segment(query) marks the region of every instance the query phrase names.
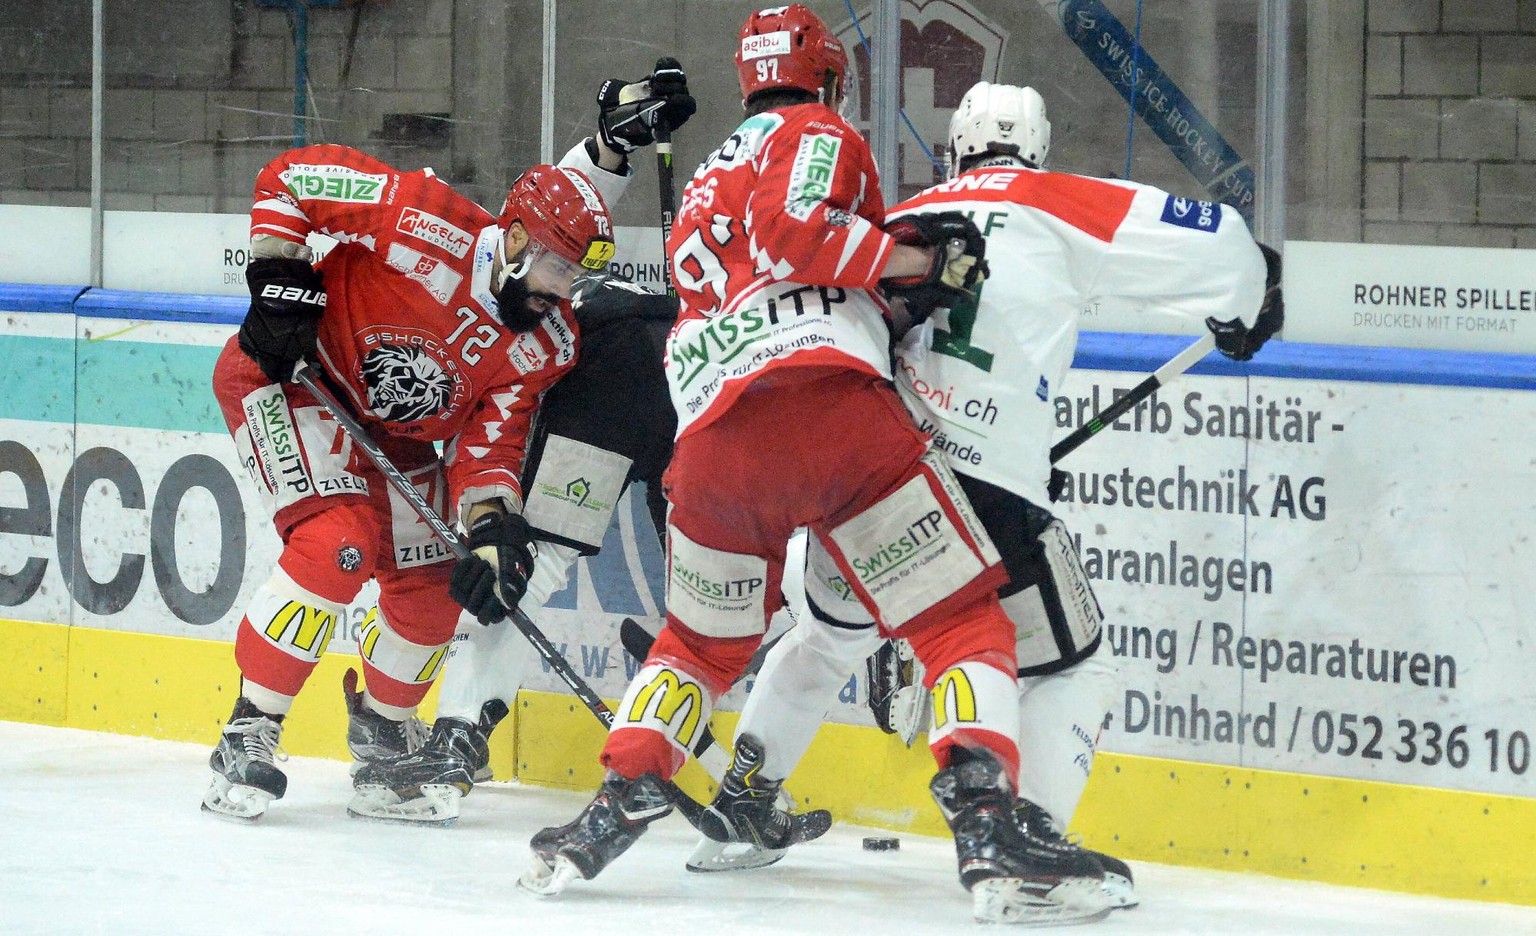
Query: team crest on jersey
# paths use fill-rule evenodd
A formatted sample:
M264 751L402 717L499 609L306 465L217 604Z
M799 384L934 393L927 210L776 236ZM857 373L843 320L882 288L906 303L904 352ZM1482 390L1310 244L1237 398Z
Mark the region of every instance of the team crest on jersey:
M854 215L845 210L828 206L825 210L825 218L828 224L835 227L845 227L850 226L853 222Z
M369 410L384 421L410 423L431 417L448 418L468 394L467 384L449 350L439 338L421 330L378 325L359 335L361 348L360 375L365 386Z

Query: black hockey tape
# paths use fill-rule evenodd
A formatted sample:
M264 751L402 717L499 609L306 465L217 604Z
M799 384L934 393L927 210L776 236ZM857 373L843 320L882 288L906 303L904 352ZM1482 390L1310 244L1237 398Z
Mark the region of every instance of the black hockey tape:
M900 840L896 837L863 837L862 846L865 851L894 851L899 850Z

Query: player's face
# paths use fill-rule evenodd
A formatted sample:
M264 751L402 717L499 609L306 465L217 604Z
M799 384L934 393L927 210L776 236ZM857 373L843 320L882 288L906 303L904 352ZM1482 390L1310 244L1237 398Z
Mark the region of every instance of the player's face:
M562 300L570 296L576 265L529 238L520 224L515 223L504 235L501 245L501 266L496 287L496 295L502 322L510 329L517 332L529 331L538 326L543 317L556 310Z
M535 295L552 295L562 299L569 299L574 281L581 270L578 265L562 257L535 241L530 241L525 250L531 252L530 263L527 279L530 292Z

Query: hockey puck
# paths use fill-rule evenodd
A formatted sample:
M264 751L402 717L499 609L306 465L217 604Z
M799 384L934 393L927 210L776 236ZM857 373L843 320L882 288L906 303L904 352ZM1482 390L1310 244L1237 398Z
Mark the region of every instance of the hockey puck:
M867 851L894 851L899 850L900 844L899 838L893 837L864 837L862 841L862 848Z

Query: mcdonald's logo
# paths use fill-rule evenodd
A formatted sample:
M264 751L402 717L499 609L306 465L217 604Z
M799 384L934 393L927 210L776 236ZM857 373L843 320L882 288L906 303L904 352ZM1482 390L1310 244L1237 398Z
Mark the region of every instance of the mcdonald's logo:
M934 721L935 729L942 728L952 717L957 722L977 722L977 707L974 689L967 675L962 669L956 667L947 670L937 679L932 690Z
M704 708L703 688L690 677L681 677L673 669L663 668L638 693L626 716L629 723L640 723L655 700L655 717L672 729L677 742L691 748ZM686 704L687 710L680 726L674 723Z
M329 611L304 604L297 601L288 601L273 617L264 630L265 635L275 643L282 643L284 635L293 627L293 633L287 642L296 648L312 655L322 654L329 641L335 622L335 614Z

